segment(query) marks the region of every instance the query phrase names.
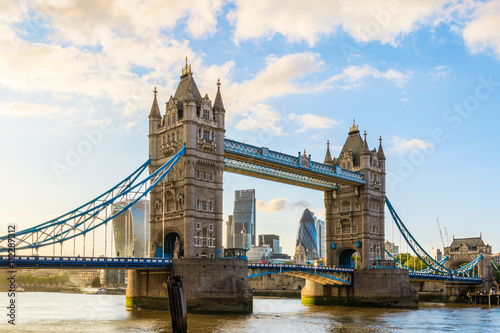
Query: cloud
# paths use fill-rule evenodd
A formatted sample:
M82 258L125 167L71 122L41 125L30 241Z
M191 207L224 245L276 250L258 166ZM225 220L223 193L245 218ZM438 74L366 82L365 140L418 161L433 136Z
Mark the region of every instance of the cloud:
M275 212L283 210L286 206L288 200L284 198L276 198L274 199L273 199L267 203L262 200L256 200L256 207L258 211L265 212Z
M402 2L396 1L376 0L365 2L361 5L358 1L343 0L335 1L313 0L307 2L279 0L274 1L260 0L250 1L236 0L236 7L227 14L228 21L235 27L234 40L238 42L252 39L270 39L277 33L285 36L288 42L298 42L305 41L311 46L315 45L322 37L334 35L342 29L350 34L355 40L364 42L375 41L397 45L398 41L410 33L426 25L431 25L439 21L444 5L451 2L446 0L410 0Z
M56 106L51 105L34 103L26 102L17 102L13 102L0 104L0 116L3 117L31 118L34 117L53 117L64 114L64 111L60 108Z
M500 59L500 3L497 1L488 1L490 2L480 3L476 6L478 6L473 15L473 19L465 25L465 27L462 32L465 43L472 53L477 53L491 50L496 54L498 59Z
M267 203L262 200L256 200L256 207L258 211L265 212L275 212L280 211L286 209L294 211L301 210L311 207L311 203L306 200L300 200L296 202L292 203L288 203L288 199L282 198L275 198Z
M301 211L307 208L309 208L311 207L311 203L306 200L303 199L296 202L292 203L287 206L287 208L293 211Z
M333 119L316 115L310 113L302 115L298 115L292 112L289 116L289 120L296 122L300 128L295 132L304 132L310 129L314 129L318 130L330 128L339 123Z
M451 74L451 69L446 65L435 66L430 72L429 70L428 75L436 79L439 79L444 78Z
M384 72L380 71L376 68L370 65L365 65L361 66L349 66L343 70L343 72L335 75L325 82L328 87L332 84L342 89L348 90L362 86L365 78L370 78L385 79L394 82L397 86L401 86L408 81L413 72L408 70L405 74L396 70L390 69Z
M316 90L320 83L312 84L302 79L311 74L319 72L324 65L319 54L311 52L304 52L285 55L281 57L271 55L266 58L266 66L251 79L238 83L234 82L224 89L224 102L228 104L227 110L230 110L229 121L233 115L244 115L253 106L258 102L263 103L270 99L284 96L292 94L305 94Z
M394 145L386 150L389 153L403 154L407 152L426 149L432 147L432 144L424 141L420 139L412 139L408 140L404 139L395 136L389 141Z
M130 131L133 127L137 126L137 121L129 121L131 122L127 122L124 126L126 130L126 131Z
M281 117L279 113L275 111L272 107L266 104L259 103L254 107L250 110L250 114L245 118L241 120L235 125L238 130L252 130L254 131L258 129L264 130L268 130L275 134L279 136L284 135L283 130L281 126Z

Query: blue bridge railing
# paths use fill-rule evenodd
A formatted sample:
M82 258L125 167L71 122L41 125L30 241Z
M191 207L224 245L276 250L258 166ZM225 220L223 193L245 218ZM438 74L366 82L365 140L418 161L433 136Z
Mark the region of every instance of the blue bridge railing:
M270 150L265 147L258 147L228 139L225 139L224 148L226 155L230 155L239 156L233 159L240 160L241 157L243 161L250 162L257 165L262 165L258 162L267 162L267 165L286 167L289 169L295 169L299 172L308 171L312 174L327 176L328 180L332 180L352 185L364 185L366 182L362 173L345 170L337 166L328 165L312 161L310 155L306 156L299 153L297 157Z

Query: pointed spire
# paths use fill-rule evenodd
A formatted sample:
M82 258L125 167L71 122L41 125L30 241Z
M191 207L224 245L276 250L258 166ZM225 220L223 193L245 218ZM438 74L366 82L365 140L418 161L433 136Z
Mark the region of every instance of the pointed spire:
M213 107L215 109L213 110L218 110L225 111L221 96L220 89L220 84L221 86L220 79L218 79L217 86L217 92Z
M188 80L188 84L186 89L185 100L186 101L190 101L195 100L193 92L193 81L191 77L189 77Z
M325 157L324 164L332 164L333 161L332 160L331 154L329 148L329 140L327 140L327 149Z
M157 93L158 93L155 86L153 93L154 91L154 99L150 112L149 117L160 118L161 118L161 114L159 108L157 100Z
M379 140L379 141L378 156L379 160L384 160L386 159L385 156L384 152L382 148L382 139L380 135Z
M367 137L366 139L367 134L365 130L364 132L364 134L363 149L362 154L368 154L369 152L369 150L367 142Z

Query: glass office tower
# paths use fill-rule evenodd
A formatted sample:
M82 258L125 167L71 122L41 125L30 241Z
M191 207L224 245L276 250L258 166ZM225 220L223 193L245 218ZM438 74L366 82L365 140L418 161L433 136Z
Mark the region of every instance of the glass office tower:
M226 232L227 236L226 243L228 248L244 248L249 249L252 245L256 245L256 230L255 226L256 218L256 210L255 189L250 189L248 190L235 190L235 197L233 215L230 215L226 224Z

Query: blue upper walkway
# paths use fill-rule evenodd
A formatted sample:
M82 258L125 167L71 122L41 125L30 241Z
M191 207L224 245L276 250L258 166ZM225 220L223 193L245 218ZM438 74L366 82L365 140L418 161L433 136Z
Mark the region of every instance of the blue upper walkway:
M337 184L341 184L353 186L361 186L366 184L363 174L356 172L345 170L337 166L328 165L312 161L310 155L300 154L296 156L289 155L274 151L267 148L254 146L228 139L225 139L224 147L225 165L225 171L280 182L298 186L320 190L328 190L337 189Z

